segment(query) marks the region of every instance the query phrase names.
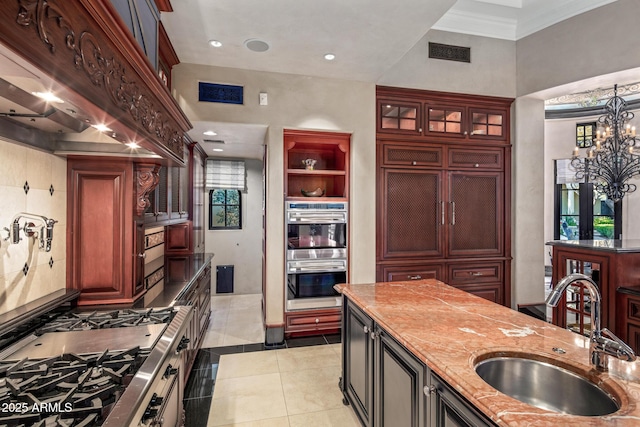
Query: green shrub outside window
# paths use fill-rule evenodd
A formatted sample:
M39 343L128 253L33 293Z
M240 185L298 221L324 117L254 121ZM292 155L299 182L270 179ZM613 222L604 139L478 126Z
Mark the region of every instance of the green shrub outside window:
M241 195L239 190L223 189L214 189L210 190L209 197L210 210L209 215L209 230L224 229L241 229Z

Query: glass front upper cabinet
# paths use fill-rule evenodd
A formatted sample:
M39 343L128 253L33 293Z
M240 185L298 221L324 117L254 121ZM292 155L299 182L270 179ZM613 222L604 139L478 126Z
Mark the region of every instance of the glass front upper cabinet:
M421 104L417 103L389 101L381 101L378 103L379 123L379 131L386 132L401 133L418 134L422 132L420 118Z

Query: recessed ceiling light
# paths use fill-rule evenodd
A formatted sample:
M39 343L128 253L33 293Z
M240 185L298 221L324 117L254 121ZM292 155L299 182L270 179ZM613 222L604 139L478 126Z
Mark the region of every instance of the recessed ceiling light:
M213 136L217 135L217 133L213 131L209 130L202 133L207 136Z
M216 40L210 40L209 43L212 47L221 47L222 45L222 43L220 41Z
M140 148L139 144L138 144L135 142L131 142L124 144L126 145L130 148L135 149Z
M336 56L334 55L336 54L328 53L324 55L324 59L330 61L334 60Z
M215 148L213 149L212 150L212 151L217 152L221 152L224 150L220 148Z
M56 96L51 92L32 92L32 94L42 99L47 102L54 103L64 103L64 101L60 98Z
M244 43L247 48L252 51L257 52L263 52L267 51L270 47L267 43L261 40L255 39L249 39L244 42Z

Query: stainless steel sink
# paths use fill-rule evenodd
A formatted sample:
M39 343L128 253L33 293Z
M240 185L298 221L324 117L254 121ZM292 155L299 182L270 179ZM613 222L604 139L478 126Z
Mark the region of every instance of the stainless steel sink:
M600 416L610 414L619 410L619 405L611 394L588 379L576 373L550 363L521 357L492 357L476 364L475 370L484 381L501 392L520 401L536 407L551 411L582 416Z

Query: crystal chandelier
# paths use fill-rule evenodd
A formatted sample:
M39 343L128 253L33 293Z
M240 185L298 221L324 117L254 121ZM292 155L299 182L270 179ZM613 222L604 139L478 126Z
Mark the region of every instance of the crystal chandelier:
M617 95L617 85L614 85L614 97L609 99L604 107L607 113L598 119L598 129L596 133L595 144L587 150L585 158L579 158L577 146L574 150L570 165L576 170L575 177L581 181L592 182L597 191L606 195L608 199L616 202L622 200L625 194L636 191L636 185L628 182L631 178L640 174L640 156L633 151L636 144L636 129L628 123L635 115L627 110L627 105L625 100Z

